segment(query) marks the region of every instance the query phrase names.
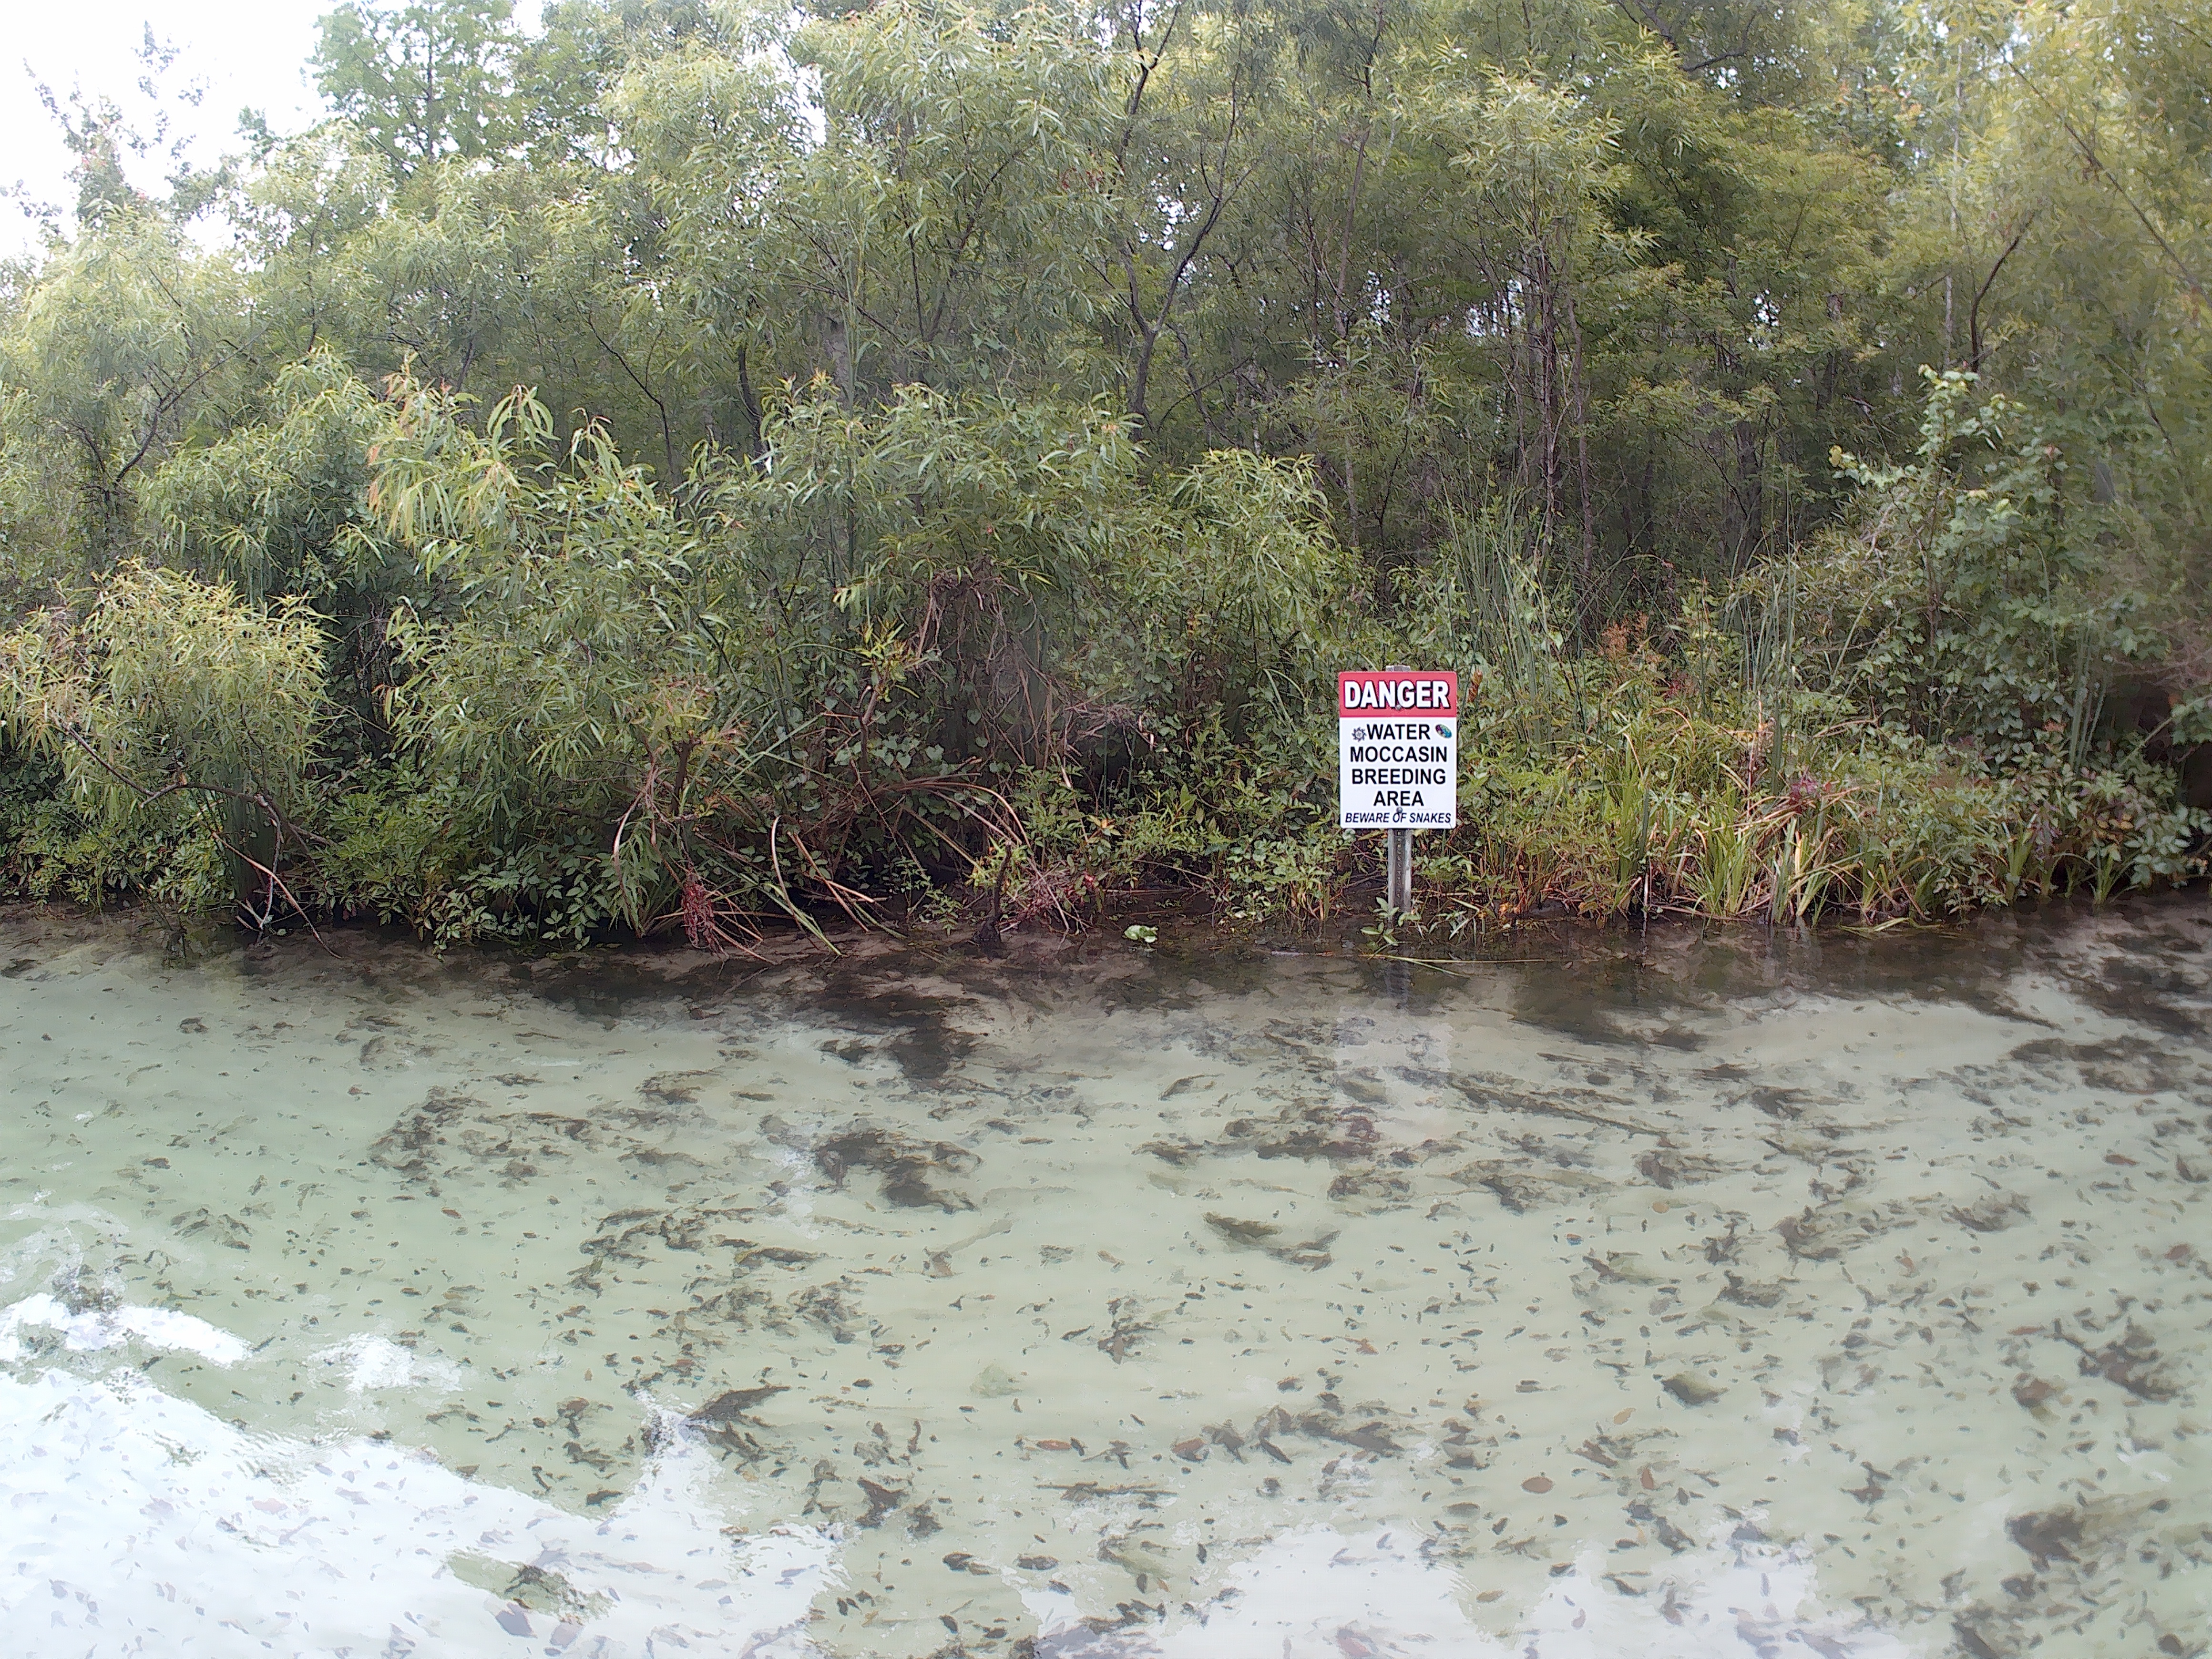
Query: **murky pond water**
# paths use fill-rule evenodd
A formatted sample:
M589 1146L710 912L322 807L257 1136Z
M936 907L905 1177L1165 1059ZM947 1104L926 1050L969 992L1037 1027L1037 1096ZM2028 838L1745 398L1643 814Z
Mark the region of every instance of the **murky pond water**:
M2187 898L1912 939L1654 933L1448 970L1263 954L1188 961L1104 942L1041 957L688 972L447 959L357 936L168 963L122 925L0 917L0 1647L15 1655L1251 1656L2202 1654L2212 1635L2212 1481L2205 1389L2212 1326L2212 906Z

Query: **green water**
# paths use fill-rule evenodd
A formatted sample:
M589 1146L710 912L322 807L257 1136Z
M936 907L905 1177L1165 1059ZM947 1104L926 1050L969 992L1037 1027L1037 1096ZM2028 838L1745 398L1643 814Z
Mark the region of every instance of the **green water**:
M1192 960L1110 942L801 967L446 958L358 935L168 960L124 924L0 917L0 1607L16 1655L1149 1656L2197 1655L2212 1638L2212 1469L2205 1449L2212 1152L2212 908L2188 898L1905 939L1679 932L1515 943L1516 960L1437 969L1259 952Z

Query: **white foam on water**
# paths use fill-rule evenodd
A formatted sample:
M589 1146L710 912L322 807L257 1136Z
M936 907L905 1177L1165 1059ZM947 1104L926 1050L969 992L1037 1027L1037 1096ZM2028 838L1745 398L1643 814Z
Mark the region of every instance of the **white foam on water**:
M230 1366L246 1358L250 1349L241 1340L194 1316L160 1308L130 1306L74 1312L52 1295L42 1292L27 1297L0 1312L0 1360L14 1362L23 1357L23 1342L18 1333L25 1327L46 1328L61 1333L65 1347L78 1352L111 1348L132 1340L167 1350L192 1352L217 1366Z
M1307 1655L1441 1653L1472 1659L1504 1659L1511 1650L1472 1622L1461 1603L1472 1594L1458 1573L1419 1559L1421 1537L1400 1528L1347 1537L1330 1528L1311 1528L1279 1535L1230 1569L1226 1583L1194 1620L1166 1633L1158 1644L1161 1659L1304 1659Z
M1756 1659L1801 1650L1835 1659L1911 1659L1919 1650L1856 1611L1829 1608L1819 1591L1816 1569L1802 1547L1739 1546L1718 1540L1679 1562L1666 1579L1631 1597L1602 1581L1602 1555L1594 1549L1579 1553L1571 1573L1555 1581L1523 1622L1525 1638L1512 1650L1517 1659L1613 1659L1632 1653L1641 1659Z
M1065 1597L1030 1598L1031 1610L1044 1626L1039 1654L1169 1659L1395 1659L1396 1656L1448 1656L1452 1659L1753 1659L1800 1650L1836 1659L1912 1659L1914 1650L1855 1610L1838 1612L1823 1604L1814 1565L1801 1551L1717 1538L1679 1560L1666 1578L1632 1595L1604 1581L1602 1553L1586 1549L1512 1624L1510 1639L1492 1632L1507 1620L1480 1622L1468 1611L1480 1589L1471 1576L1423 1558L1424 1535L1401 1528L1350 1535L1319 1526L1279 1535L1227 1571L1224 1583L1194 1619L1176 1620L1163 1633L1095 1635L1074 1618Z
M250 1435L124 1372L91 1380L51 1370L27 1379L0 1375L0 1611L16 1659L255 1655L495 1656L545 1652L617 1659L680 1650L767 1659L803 1626L816 1594L836 1577L836 1546L819 1530L785 1527L752 1536L726 1536L726 1512L703 1492L712 1458L685 1437L672 1437L648 1459L635 1487L603 1517L575 1516L518 1492L470 1480L423 1454L362 1437L325 1444ZM483 1587L535 1567L533 1607Z
M348 1393L354 1395L413 1387L426 1387L440 1392L449 1392L465 1385L466 1368L442 1359L421 1355L385 1337L367 1334L322 1349L313 1357L317 1362L345 1373Z

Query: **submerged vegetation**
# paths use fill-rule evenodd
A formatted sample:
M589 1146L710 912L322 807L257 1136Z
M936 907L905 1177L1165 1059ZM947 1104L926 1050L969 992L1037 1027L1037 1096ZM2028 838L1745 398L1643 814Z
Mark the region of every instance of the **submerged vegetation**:
M2203 271L2212 255L2212 30L2172 6L1790 7L1163 3L992 9L907 0L805 15L700 0L556 0L532 32L495 0L332 11L315 65L331 118L149 192L126 164L146 144L109 105L65 107L81 195L0 295L0 890L285 919L374 915L452 942L680 932L709 947L838 916L983 929L1096 918L1134 889L1202 891L1229 917L1302 926L1369 902L1376 849L1335 830L1330 685L1338 668L1408 660L1483 679L1462 736L1462 830L1418 842L1419 903L1429 926L1462 931L1547 909L1881 921L2196 876L2212 820L2192 760L2212 734L2212 605L2203 556L2212 416Z

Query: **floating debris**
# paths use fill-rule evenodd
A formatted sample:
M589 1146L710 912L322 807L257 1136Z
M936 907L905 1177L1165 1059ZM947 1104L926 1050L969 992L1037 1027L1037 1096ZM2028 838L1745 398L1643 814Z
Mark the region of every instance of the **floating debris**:
M973 1209L970 1200L937 1185L932 1178L940 1174L964 1176L973 1173L981 1163L976 1154L947 1142L919 1140L895 1131L858 1125L814 1143L811 1154L817 1169L835 1184L842 1187L848 1171L858 1167L881 1176L883 1197L892 1205L912 1208L935 1207L949 1211Z
M775 1395L787 1391L781 1384L745 1389L725 1391L688 1414L687 1421L699 1425L718 1425L746 1419L754 1408Z
M1997 1232L2028 1218L2030 1214L2026 1200L2016 1194L2002 1193L1984 1195L1970 1206L1953 1208L1949 1212L1953 1219L1975 1231L1984 1233Z
M1667 1392L1683 1403L1692 1407L1704 1406L1720 1397L1725 1391L1724 1387L1686 1370L1666 1378L1662 1385Z

